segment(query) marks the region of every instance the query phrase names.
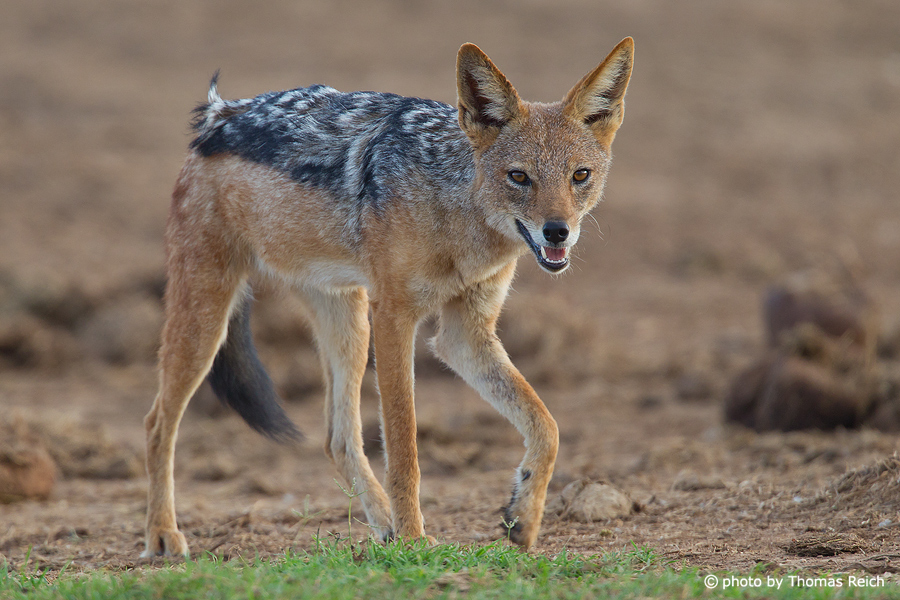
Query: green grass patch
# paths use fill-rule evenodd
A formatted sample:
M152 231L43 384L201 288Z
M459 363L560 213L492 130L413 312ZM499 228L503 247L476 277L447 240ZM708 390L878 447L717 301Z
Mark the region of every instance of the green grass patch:
M851 587L847 574L813 579L787 575L705 573L665 562L650 549L637 547L592 558L565 552L555 556L531 555L501 543L483 546L366 543L353 545L341 540L319 541L307 552L294 552L264 560L219 562L213 555L163 568L124 572L62 573L51 582L41 572L12 571L0 566L0 598L39 600L45 598L88 599L191 599L250 598L255 599L480 598L553 599L600 598L885 598L900 596L900 587L887 580L881 588ZM781 590L773 585L780 578Z

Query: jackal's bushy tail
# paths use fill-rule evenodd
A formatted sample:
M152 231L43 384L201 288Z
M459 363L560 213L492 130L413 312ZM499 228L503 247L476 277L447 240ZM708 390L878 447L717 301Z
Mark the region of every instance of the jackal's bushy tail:
M253 343L250 324L251 301L249 297L244 299L243 304L235 310L229 322L226 340L215 357L208 379L215 393L221 401L232 408L255 430L277 441L284 442L300 440L303 436L287 415L281 405L273 383L260 361Z

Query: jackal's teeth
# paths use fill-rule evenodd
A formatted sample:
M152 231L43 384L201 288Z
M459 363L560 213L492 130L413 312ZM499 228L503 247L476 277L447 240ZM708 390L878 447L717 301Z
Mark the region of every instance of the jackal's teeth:
M562 254L562 258L552 258L548 257L547 251L547 247L543 246L539 246L540 250L541 256L545 261L551 264L558 264L563 263L567 260L568 248L561 248Z

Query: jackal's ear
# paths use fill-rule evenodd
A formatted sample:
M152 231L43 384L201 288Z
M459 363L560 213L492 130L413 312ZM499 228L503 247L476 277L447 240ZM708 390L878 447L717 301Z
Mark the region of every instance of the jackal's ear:
M457 61L458 105L460 127L468 136L476 147L488 145L493 142L502 127L519 115L522 109L521 101L516 91L507 79L480 48L473 44L464 44L459 51Z
M624 97L632 71L634 51L634 43L632 37L627 37L619 43L600 65L584 77L568 92L563 101L565 114L590 126L600 142L611 143L616 131L621 124L624 116Z

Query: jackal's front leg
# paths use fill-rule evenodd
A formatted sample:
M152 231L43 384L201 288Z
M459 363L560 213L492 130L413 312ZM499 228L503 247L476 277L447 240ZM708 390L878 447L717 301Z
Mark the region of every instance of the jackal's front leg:
M419 499L420 472L417 455L415 412L413 390L413 348L417 319L404 305L382 301L373 303L373 327L378 385L381 400L382 420L386 467L386 491L390 500L394 536L406 539L424 538L424 526Z
M525 439L526 453L515 475L511 500L505 510L503 527L511 540L527 548L535 542L542 520L547 490L552 474L558 450L558 429L555 421L532 388L512 364L495 333L495 324L509 281L501 279L495 285L485 284L471 290L468 294L445 305L441 314L438 334L433 341L435 353L458 373L517 428Z

